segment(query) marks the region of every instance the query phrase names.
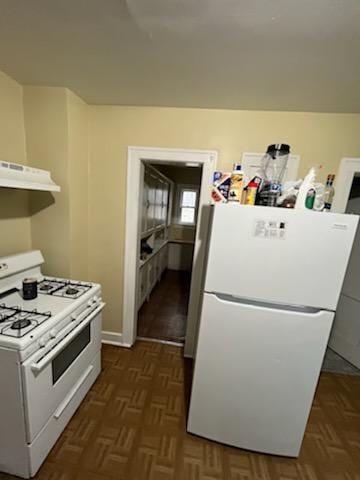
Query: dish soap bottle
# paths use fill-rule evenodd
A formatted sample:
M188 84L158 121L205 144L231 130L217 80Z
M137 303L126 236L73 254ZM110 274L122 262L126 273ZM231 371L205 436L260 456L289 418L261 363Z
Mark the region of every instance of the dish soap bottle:
M241 203L242 195L243 191L244 177L244 173L242 169L241 164L234 164L233 171L231 175L229 195L228 200L231 202L236 202Z

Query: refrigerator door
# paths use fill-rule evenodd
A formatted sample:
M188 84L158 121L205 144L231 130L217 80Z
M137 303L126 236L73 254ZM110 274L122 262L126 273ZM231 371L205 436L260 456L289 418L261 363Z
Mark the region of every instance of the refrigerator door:
M333 318L333 312L310 309L298 310L277 309L259 305L255 306L225 297L205 293L200 329L188 421L188 431L206 438L234 446L267 453L294 457L298 455L317 383Z
M252 207L244 205L220 205L214 207L214 214L205 287L206 292L220 292L245 298L256 299L277 303L311 306L335 311L343 281L358 221L359 216L267 207Z

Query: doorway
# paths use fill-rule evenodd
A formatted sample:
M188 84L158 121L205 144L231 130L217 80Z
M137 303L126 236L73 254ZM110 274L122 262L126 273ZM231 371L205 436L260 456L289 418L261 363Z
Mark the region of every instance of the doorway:
M137 298L140 278L137 274L141 250L141 244L138 239L141 228L141 217L139 213L142 206L141 189L144 173L144 165L150 163L157 168L161 165L181 165L187 167L201 167L201 185L198 198L198 210L193 251L190 287L190 293L187 313L184 352L184 356L194 357L197 334L203 275L203 265L205 258L209 221L210 210L211 188L213 172L216 168L217 151L134 147L128 147L128 153L125 247L124 258L124 281L123 326L122 345L127 346L133 345L137 336L137 327L138 307Z
M141 214L140 249L140 259L138 289L138 314L137 335L138 339L148 339L158 341L173 342L180 345L184 344L185 338L194 250L196 228L198 213L198 201L200 192L202 171L201 165L186 166L181 164L153 163L144 161L144 176L141 191L142 203Z

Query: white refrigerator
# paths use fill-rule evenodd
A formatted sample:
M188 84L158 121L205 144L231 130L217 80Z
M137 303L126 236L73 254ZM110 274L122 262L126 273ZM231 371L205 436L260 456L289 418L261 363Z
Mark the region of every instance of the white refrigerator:
M229 445L272 454L296 457L299 453L340 293L358 222L358 216L295 210L289 209L228 204L215 206L209 250L187 429L191 433Z

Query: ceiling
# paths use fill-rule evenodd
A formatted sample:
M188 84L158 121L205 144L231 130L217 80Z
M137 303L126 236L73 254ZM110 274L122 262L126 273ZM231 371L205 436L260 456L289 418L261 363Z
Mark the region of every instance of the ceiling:
M91 104L147 105L216 108L337 112L360 112L360 0L0 0L0 69L24 84L68 87Z

